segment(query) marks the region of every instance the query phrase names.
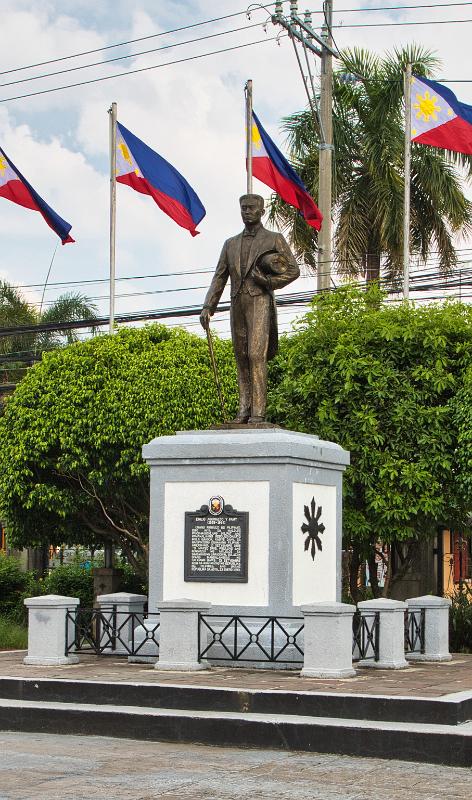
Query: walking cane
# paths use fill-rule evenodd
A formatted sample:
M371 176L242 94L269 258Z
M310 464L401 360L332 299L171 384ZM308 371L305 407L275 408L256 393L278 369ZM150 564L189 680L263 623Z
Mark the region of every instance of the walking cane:
M226 414L224 398L220 381L215 357L214 352L213 343L209 325L208 323L206 330L207 339L210 356L210 359L214 375L223 417L223 422L227 421L226 420Z

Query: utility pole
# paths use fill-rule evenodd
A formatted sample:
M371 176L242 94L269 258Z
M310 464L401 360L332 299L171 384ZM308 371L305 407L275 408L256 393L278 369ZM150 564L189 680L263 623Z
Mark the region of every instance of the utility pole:
M320 128L324 133L324 140L320 140L319 165L319 192L318 205L323 216L323 221L321 229L318 235L318 261L317 290L329 290L330 285L332 258L332 222L331 218L332 202L332 155L333 151L332 134L332 103L333 75L332 54L327 48L323 46L321 63L320 98ZM332 44L331 30L332 26L332 0L325 0L324 5L326 22L323 28L323 39L328 45Z
M282 0L276 2L272 22L285 28L291 38L315 123L318 127L320 139L319 150L319 184L318 205L323 215L323 222L318 237L318 257L317 290L329 290L331 282L332 244L332 223L331 219L332 201L332 154L334 149L332 139L332 92L333 76L332 57L338 57L338 53L333 48L332 33L333 0L325 0L323 5L325 20L321 36L313 29L310 12L306 11L303 20L298 14L298 0L290 0L290 18L284 18ZM321 59L320 101L316 96L308 56L308 50ZM297 48L297 42L301 43L305 54L308 77L304 74Z

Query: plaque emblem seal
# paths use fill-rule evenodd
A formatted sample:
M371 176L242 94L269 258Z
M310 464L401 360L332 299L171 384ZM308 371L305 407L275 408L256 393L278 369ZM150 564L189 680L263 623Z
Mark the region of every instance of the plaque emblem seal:
M223 513L224 507L224 499L220 496L214 496L210 498L208 506L209 513L213 516L218 516Z

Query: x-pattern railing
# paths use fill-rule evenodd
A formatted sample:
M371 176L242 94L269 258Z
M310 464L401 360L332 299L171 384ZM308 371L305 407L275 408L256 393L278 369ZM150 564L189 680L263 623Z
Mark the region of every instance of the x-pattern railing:
M147 643L152 642L158 651L159 645L157 634L160 625L159 621L152 627L143 625L143 614L134 612L119 612L114 605L109 609L94 609L80 608L66 613L66 655L72 652L81 653L92 653L98 655L117 654L137 656ZM135 636L138 630L142 633L139 637Z
M425 608L414 610L405 610L405 653L425 653Z
M370 660L379 661L379 656L380 616L379 612L363 614L359 611L355 611L353 618L353 638L352 651L353 661L366 660Z
M299 638L304 629L304 621L299 617L275 617L228 615L205 615L199 614L199 659L213 659L219 661L237 661L258 662L263 661L285 663L303 663L303 651Z

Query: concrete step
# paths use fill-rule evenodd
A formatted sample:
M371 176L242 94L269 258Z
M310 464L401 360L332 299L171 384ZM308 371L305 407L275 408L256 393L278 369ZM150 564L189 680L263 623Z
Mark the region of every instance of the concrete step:
M141 740L183 742L248 747L268 748L419 761L465 767L472 765L472 721L455 726L428 723L376 721L291 714L234 712L101 704L0 699L0 730L108 736Z
M409 722L455 726L472 719L472 692L458 692L435 698L408 696L377 695L356 693L327 692L225 688L206 685L203 675L199 686L174 683L133 682L11 677L0 677L0 698L34 701L68 702L105 705L134 706L200 711L205 710L251 714L279 714L285 716L297 715L374 721Z

